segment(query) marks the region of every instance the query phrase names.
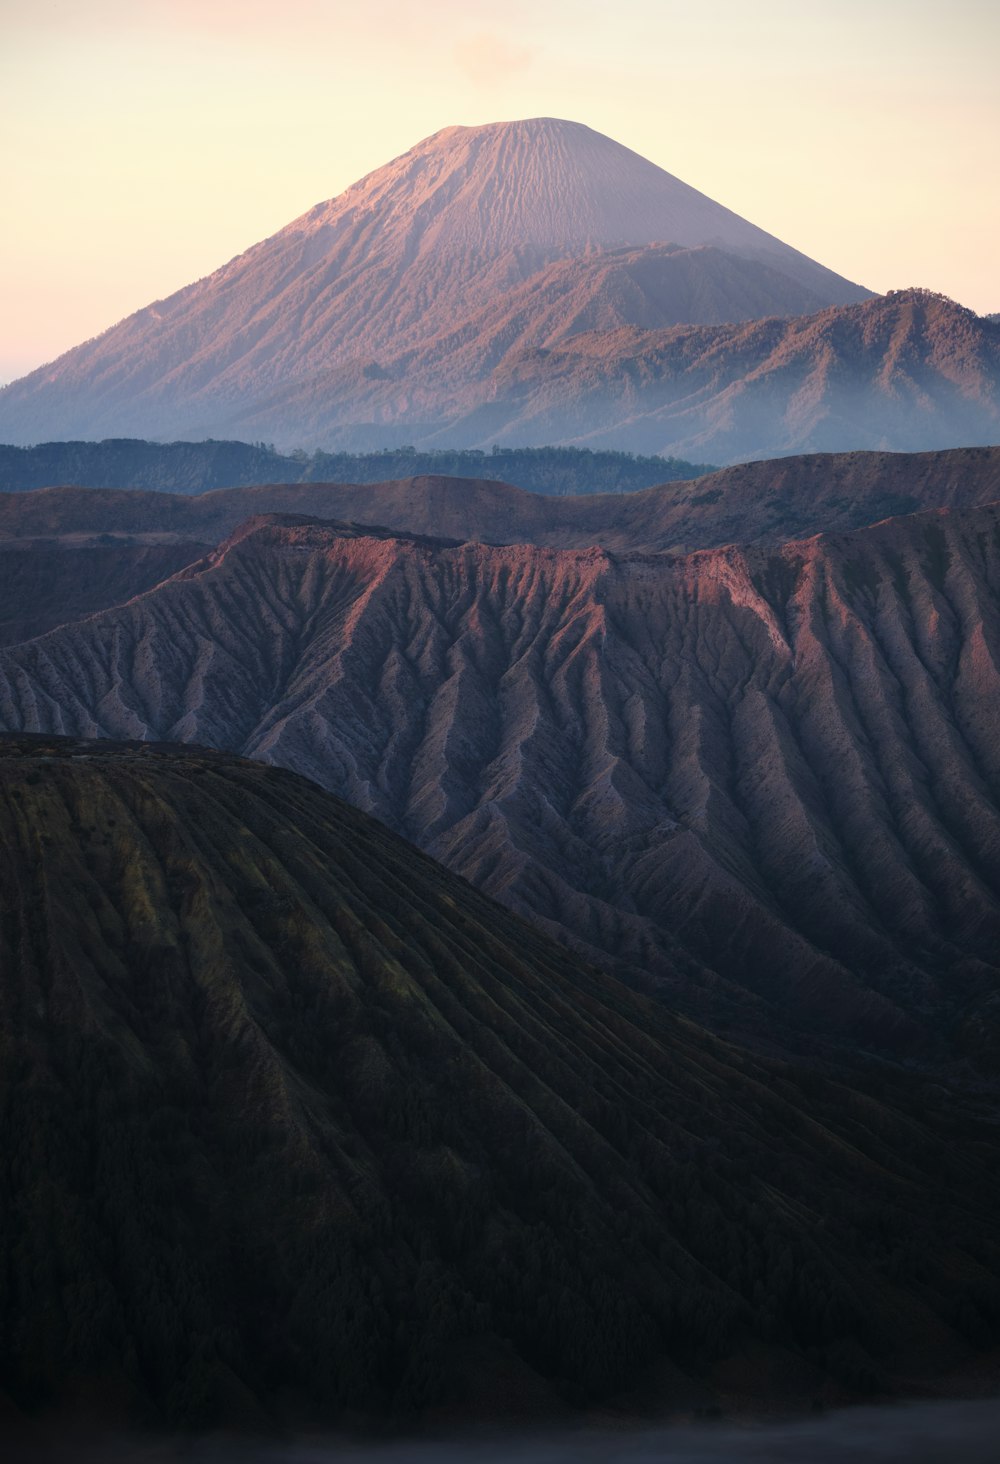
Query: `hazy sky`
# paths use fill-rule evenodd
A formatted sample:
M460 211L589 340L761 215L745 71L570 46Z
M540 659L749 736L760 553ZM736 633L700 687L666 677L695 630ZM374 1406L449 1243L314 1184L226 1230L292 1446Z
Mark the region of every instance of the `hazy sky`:
M1000 4L991 0L478 0L0 0L0 382L22 373L217 266L443 125L545 115L576 119L609 134L823 263L877 290L921 283L982 311L1000 309Z

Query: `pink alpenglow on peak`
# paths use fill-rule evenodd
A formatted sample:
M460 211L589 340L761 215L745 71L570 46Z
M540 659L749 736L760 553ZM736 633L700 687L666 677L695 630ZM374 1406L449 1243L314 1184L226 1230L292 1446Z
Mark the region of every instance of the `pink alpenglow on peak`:
M148 307L0 392L0 439L16 442L78 436L253 436L265 422L277 442L332 441L337 431L363 420L380 429L414 421L415 409L441 416L435 385L453 359L456 332L468 343L491 337L483 353L487 370L499 338L507 349L544 344L581 328L650 327L797 314L863 299L867 292L799 253L622 145L577 122L541 118L440 131L198 282ZM534 281L509 328L495 317L509 295ZM386 379L402 383L390 400L366 398ZM625 248L646 257L609 265L607 253ZM319 429L302 399L323 404ZM581 298L601 301L593 320L581 306ZM576 267L545 274L566 260Z

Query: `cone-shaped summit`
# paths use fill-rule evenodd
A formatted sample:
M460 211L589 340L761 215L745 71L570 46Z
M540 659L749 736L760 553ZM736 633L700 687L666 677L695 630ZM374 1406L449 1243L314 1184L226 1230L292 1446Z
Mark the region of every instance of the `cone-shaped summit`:
M305 384L325 402L324 436L341 421L358 421L357 385L402 373L422 389L446 368L458 344L482 339L489 354L519 345L542 346L576 330L630 325L649 328L795 314L861 299L865 293L620 144L576 122L542 119L442 130L193 285L155 303L0 393L0 438L21 442L56 436L250 434L261 407L290 388L296 404L282 417L282 432L295 441ZM608 272L607 251L658 245L638 281L633 257ZM515 302L508 329L496 313L512 290L537 276L540 288ZM544 272L567 258L592 262L597 274L576 268L548 281ZM405 402L377 412L380 422L408 418Z

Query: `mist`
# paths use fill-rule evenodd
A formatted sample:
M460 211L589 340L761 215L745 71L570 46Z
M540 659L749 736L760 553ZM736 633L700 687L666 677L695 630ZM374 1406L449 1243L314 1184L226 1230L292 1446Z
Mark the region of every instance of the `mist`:
M515 1464L674 1464L890 1464L996 1464L1000 1435L1000 1400L854 1408L787 1423L713 1423L626 1431L609 1426L561 1431L493 1433L487 1436L374 1444L315 1439L305 1442L274 1444L217 1438L186 1441L108 1437L84 1443L67 1439L30 1451L34 1464L171 1464L175 1459L190 1464Z

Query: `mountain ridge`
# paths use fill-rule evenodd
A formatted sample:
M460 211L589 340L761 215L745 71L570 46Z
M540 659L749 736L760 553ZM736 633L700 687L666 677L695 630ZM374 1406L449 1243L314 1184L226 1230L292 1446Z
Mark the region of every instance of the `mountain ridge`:
M184 495L122 489L45 488L26 493L0 493L0 544L107 534L135 535L161 534L214 544L255 513L292 512L358 523L368 522L432 536L577 548L597 542L615 550L683 551L731 543L780 542L821 532L859 528L879 519L937 507L965 509L1000 498L1000 448L971 448L919 454L858 453L818 454L736 465L694 479L625 494L541 495L502 482L429 475L378 484L273 484Z
M554 440L594 449L614 448L731 463L806 451L927 450L995 443L1000 436L1000 326L932 291L909 289L791 319L776 316L722 325L681 325L650 331L627 325L586 331L541 345L512 347L492 370L478 372L477 332L441 365L429 354L386 363L372 376L357 364L288 383L271 398L264 396L226 427L234 432L270 434L286 419L295 419L303 436L322 434L333 426L328 402L353 420L403 421L422 446L457 445L478 448L498 440L515 440L530 447Z

